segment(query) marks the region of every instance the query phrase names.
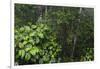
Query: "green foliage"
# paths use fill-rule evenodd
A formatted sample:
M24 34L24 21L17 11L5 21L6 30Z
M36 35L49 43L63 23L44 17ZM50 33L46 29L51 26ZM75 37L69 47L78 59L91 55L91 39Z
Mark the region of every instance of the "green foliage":
M34 64L35 63L46 63L57 62L58 60L56 58L59 53L61 50L61 46L57 44L56 39L54 36L55 36L52 32L47 25L43 24L38 24L36 25L27 25L26 27L26 25L17 29L15 29L15 52L16 62L20 63L18 64L23 64L22 60L25 61L27 63L29 62ZM19 60L20 58L21 60Z
M83 51L87 53L81 56L81 61L90 61L94 60L94 55L93 57L94 53L93 48L85 48L87 49L83 49L85 50Z
M93 8L75 7L54 6L35 5L21 4L15 4L15 37L14 35L15 41L15 63L16 61L19 65L30 64L35 64L50 63L67 62L86 61L90 61L94 60L94 13L93 15L94 11Z

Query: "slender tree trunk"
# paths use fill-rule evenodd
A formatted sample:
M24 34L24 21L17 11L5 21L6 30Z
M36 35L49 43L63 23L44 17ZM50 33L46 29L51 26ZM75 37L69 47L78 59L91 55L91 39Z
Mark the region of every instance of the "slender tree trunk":
M73 42L72 46L73 44L71 56L72 60L71 61L75 60L74 59L74 55L75 49L77 45L77 37L78 39L77 33L79 29L80 20L82 11L82 8L79 8L79 12L78 13L79 15L77 21L78 19L77 23L78 22L76 26L78 27L74 27L77 29L73 29L74 33L73 31L73 39L72 44ZM74 26L75 26L75 25L74 24Z

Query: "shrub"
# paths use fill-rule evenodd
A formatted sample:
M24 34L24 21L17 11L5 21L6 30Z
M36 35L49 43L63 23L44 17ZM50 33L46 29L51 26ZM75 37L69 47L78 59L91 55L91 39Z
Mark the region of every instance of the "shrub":
M37 24L35 25L28 25L18 28L15 29L15 63L16 61L19 65L28 64L35 64L50 63L57 62L59 61L57 55L58 57L60 50L61 52L61 46L57 44L56 38L54 32L51 31L49 27L50 26L48 26L45 24Z
M81 56L81 60L79 61L90 61L94 60L94 55L93 57L94 53L93 48L88 48L84 49L85 54Z

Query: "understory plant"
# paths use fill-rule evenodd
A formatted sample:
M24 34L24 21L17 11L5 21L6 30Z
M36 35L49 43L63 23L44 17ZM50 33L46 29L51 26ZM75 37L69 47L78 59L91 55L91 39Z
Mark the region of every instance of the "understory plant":
M37 23L39 24L36 24L32 25L34 24L25 25L22 27L16 28L15 31L15 37L14 35L15 43L15 48L14 46L15 50L15 61L18 65L31 64L36 64L49 63L53 63L61 61L58 59L59 54L61 50L61 46L57 44L56 35L55 36L54 32L51 31L48 25L40 23L41 24Z

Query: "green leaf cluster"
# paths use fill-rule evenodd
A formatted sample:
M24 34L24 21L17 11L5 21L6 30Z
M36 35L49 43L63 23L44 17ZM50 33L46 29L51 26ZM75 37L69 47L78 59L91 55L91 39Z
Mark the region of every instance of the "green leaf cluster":
M27 63L29 62L34 64L35 63L47 63L55 62L59 61L57 59L56 60L57 56L61 50L61 46L57 44L55 36L55 34L53 34L49 27L45 24L38 24L34 25L26 25L17 29L15 29L15 58L16 62L18 62L20 64Z

